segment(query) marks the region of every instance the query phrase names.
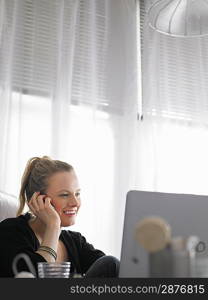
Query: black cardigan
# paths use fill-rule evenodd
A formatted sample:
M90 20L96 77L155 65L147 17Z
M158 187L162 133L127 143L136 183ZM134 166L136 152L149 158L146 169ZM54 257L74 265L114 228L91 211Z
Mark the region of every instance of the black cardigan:
M30 218L30 214L28 213L15 218L11 218L3 220L0 224L0 277L14 277L12 269L12 262L15 256L20 253L26 253L30 258L37 272L37 263L46 261L41 255L36 252L40 245L38 240L30 226L29 227L28 221ZM95 261L99 258L105 255L102 251L96 249L90 244L86 240L79 232L77 232L66 230L62 230L59 238L64 244L68 252L69 260L71 263L71 268L70 273L84 274ZM18 271L28 271L28 269L23 261L24 260L20 260L18 267Z

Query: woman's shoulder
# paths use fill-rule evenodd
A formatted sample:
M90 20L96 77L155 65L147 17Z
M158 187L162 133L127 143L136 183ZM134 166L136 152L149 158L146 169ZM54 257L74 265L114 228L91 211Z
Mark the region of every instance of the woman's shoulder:
M0 231L1 229L6 230L12 230L16 231L18 228L18 231L21 227L24 228L28 221L29 216L26 213L25 215L21 215L17 217L14 217L5 219L0 222Z
M12 243L20 243L27 245L29 244L33 246L33 247L37 247L38 243L38 241L33 231L29 225L28 222L29 218L30 220L30 215L26 214L25 215L21 215L17 217L13 218L8 218L0 222L0 241L5 240Z

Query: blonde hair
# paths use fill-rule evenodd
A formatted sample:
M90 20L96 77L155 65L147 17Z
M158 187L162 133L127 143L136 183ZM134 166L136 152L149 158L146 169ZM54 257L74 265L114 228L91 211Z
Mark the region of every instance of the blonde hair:
M65 171L69 172L69 171L73 170L73 167L67 163L59 160L54 160L47 156L41 157L33 157L28 161L23 174L21 182L21 187L19 196L19 200L20 204L17 212L17 216L21 215L24 209L25 205L31 198L35 191L36 192L45 193L47 189L49 177L55 173Z

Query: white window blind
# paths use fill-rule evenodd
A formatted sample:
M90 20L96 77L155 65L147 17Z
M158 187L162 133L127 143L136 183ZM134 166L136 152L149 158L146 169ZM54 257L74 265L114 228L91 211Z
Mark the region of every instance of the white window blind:
M58 9L56 9L57 2L53 0L52 1L38 0L34 1L28 0L19 1L7 0L4 5L5 12L4 13L3 27L0 56L0 66L1 64L0 78L2 85L7 84L11 84L14 90L30 94L37 94L46 95L50 93L56 79L56 72L58 61L57 62L58 57L57 53L58 49L58 30L57 17Z
M118 84L123 86L123 79L125 76L125 61L119 57L123 54L115 48L121 49L123 41L122 37L115 41L115 36L111 32L115 30L113 27L122 29L125 23L122 24L123 20L119 15L119 1L112 3L108 1L96 0L6 0L2 6L4 11L1 15L3 19L0 21L0 86L10 85L15 92L19 92L30 95L51 96L58 81L58 77L61 73L64 80L68 80L71 87L70 101L75 104L83 103L88 104L96 103L97 107L103 109L117 110L122 110L122 89L120 89L121 95L109 95L107 81L112 74L111 67L114 58L108 56L115 56L119 59L114 61L114 69L117 63L119 67Z
M160 116L169 118L185 120L193 122L199 122L208 123L208 37L198 38L180 38L172 37L157 32L148 26L147 12L149 8L156 0L138 0L140 5L140 9L141 23L141 27L137 30L141 30L142 48L143 105L143 115Z
M81 102L90 103L92 102L92 97L98 101L97 105L102 107L103 106L109 106L106 93L107 90L106 85L106 79L107 71L106 67L107 61L108 39L109 31L107 21L107 7L104 1L80 1L80 5L77 16L76 41L75 45L74 58L73 85L72 83L73 93L73 100Z

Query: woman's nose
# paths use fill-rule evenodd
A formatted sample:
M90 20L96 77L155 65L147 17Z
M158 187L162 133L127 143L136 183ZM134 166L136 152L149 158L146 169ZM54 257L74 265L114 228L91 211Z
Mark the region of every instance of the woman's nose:
M80 200L74 195L72 195L69 200L70 205L73 206L71 205L75 206L79 206Z

